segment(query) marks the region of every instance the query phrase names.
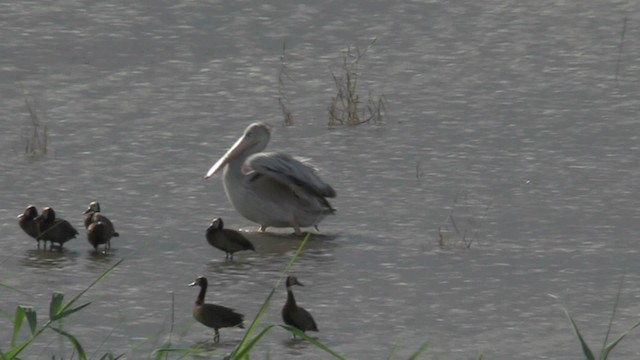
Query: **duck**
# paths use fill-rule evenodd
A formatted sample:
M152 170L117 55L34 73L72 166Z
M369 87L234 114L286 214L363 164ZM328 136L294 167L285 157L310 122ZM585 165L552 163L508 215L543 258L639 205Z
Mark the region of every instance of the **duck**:
M237 231L228 229L224 229L224 224L222 218L214 218L206 231L206 238L208 243L212 246L227 253L225 259L233 260L233 256L236 251L249 250L255 251L254 245L243 235Z
M245 218L260 225L259 232L265 232L268 227L285 228L292 228L297 235L302 234L301 228L313 226L317 229L318 224L328 215L336 212L327 199L336 197L336 191L317 174L314 168L303 161L281 152L264 152L270 140L272 129L271 125L261 122L255 122L248 126L241 137L236 142L222 157L218 159L205 175L205 180L222 171L223 183L226 195L234 209Z
M317 325L311 314L305 309L297 305L293 292L291 287L295 285L304 286L295 276L288 276L286 280L287 300L281 311L283 322L288 325L296 328L303 332L310 331L319 332ZM295 340L295 333L294 338Z
M94 220L87 228L87 238L89 242L93 247L96 252L98 251L98 245L105 245L105 251L111 247L110 240L113 236L113 229L108 222L104 221L103 216L98 213L94 215Z
M237 312L233 309L219 305L204 302L208 284L207 277L199 276L196 280L187 286L200 286L200 290L192 311L193 317L199 322L208 327L213 328L215 332L214 339L214 343L218 343L220 338L219 329L223 328L234 327L244 328L243 322L244 320L244 315Z
M34 238L37 242L38 249L40 246L40 241L43 240L39 238L40 233L38 228L38 224L35 220L38 216L37 208L33 205L29 205L22 213L17 216L19 225L25 233ZM46 240L44 246L46 249Z
M93 247L96 252L98 245L105 245L105 251L111 247L110 241L112 237L118 237L119 233L115 231L114 225L106 216L101 213L100 205L97 201L93 201L85 211L85 215L84 224L87 231L87 237L89 242Z
M51 241L50 249L52 249L54 243L59 243L59 249L61 252L64 243L74 238L78 235L78 231L67 221L61 218L57 218L54 210L50 207L45 207L40 215L34 219L38 224L38 229L40 233L37 239L40 239L46 241Z

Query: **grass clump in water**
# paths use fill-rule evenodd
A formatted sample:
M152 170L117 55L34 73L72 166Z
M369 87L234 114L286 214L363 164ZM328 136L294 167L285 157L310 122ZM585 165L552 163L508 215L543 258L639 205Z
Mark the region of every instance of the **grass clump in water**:
M473 243L477 241L480 235L479 229L486 218L490 209L493 205L493 202L483 207L483 212L478 215L473 215L473 211L467 191L460 191L453 200L453 204L445 219L438 228L438 237L437 241L439 248L446 248L450 243L455 242L459 243L464 248L470 248ZM464 214L458 214L461 207ZM419 170L416 171L419 175Z
M46 154L48 150L48 132L47 125L43 123L41 117L36 110L28 93L25 93L24 98L24 102L28 112L29 112L30 124L30 129L23 129L22 136L24 147L24 151L27 156L32 158Z
M329 126L341 125L356 126L365 123L381 123L383 118L383 114L386 109L387 103L384 95L375 98L370 90L364 108L358 91L359 62L370 48L376 43L375 37L362 52L356 47L349 46L343 55L342 60L342 66L340 75L336 75L332 70L331 73L336 89L336 95L333 97L328 109L329 115Z
M291 112L288 108L285 103L288 102L284 92L284 86L285 78L293 81L288 71L286 59L286 42L283 42L282 50L282 54L280 58L281 64L279 71L278 78L278 102L280 106L281 110L283 114L283 126L292 126L294 122L293 116Z

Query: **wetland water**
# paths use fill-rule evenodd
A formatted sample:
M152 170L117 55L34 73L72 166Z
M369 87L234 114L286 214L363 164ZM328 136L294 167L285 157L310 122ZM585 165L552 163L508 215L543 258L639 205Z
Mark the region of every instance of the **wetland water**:
M18 304L34 305L43 321L53 291L62 291L69 299L119 258L128 256L112 275L84 296L92 305L65 321L65 329L78 337L88 353L127 352L127 358L147 358L169 335L173 292L175 299L174 347L188 347L211 337L213 332L194 322L190 311L198 290L186 286L199 274L209 277L208 301L234 307L252 319L300 240L283 233L261 235L229 206L219 176L205 181L202 176L252 121L263 120L277 127L268 148L310 158L339 195L331 204L339 211L319 225L323 236L314 236L291 271L307 286L294 289L298 302L313 314L321 330L317 338L348 359L386 358L400 337L399 359L405 358L426 339L430 344L425 359L471 359L482 353L489 359L545 358L579 359L580 349L560 305L568 307L595 351L604 337L619 282L625 277L613 334L619 334L640 319L639 202L640 18L638 1L426 2L337 1L306 5L284 0L269 4L247 1L143 1L134 3L111 1L11 1L0 5L0 175L1 283L22 289L23 294L0 287L0 311L10 317ZM329 69L339 70L341 52L349 43L363 47L376 36L377 42L360 63L362 94L386 95L390 108L382 125L327 129L327 108L335 90ZM61 253L42 251L18 227L15 217L29 204L52 207L82 233ZM108 256L94 256L82 226L82 213L91 200L98 200L120 234ZM257 251L238 253L232 263L205 242L204 232L213 217L223 217L227 228L246 230ZM290 341L289 334L276 329L255 349L254 357L321 359L327 356L308 344ZM49 155L30 161L23 154L25 132L30 128L23 92L27 90L49 129ZM70 345L48 332L24 353L26 359L71 357ZM288 74L282 90L296 123L283 129L278 97L278 75L284 40ZM615 358L635 358L640 351L639 333L633 333L614 350ZM240 329L222 329L219 355L229 352L243 335ZM283 285L263 322L279 322L286 295ZM5 351L10 339L10 320L0 317L0 343ZM615 76L624 17L629 15L617 82ZM445 248L438 247L438 228L444 232ZM468 250L461 243L462 238L473 241Z

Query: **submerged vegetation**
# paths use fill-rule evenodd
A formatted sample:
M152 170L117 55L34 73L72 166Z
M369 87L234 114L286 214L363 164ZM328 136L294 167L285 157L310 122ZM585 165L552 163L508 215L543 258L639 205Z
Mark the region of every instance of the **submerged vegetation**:
M24 145L24 153L30 157L37 157L46 154L48 149L48 132L47 125L43 123L41 117L36 110L28 93L25 92L24 97L24 102L29 114L30 126L28 129L23 129L22 134L22 138Z
M493 202L487 205L473 204L467 191L460 191L455 197L450 210L446 217L438 228L438 236L437 243L440 248L444 248L451 244L457 243L466 248L470 248L472 244L478 240L479 236L479 230L493 205ZM482 212L478 214L473 209L482 208ZM419 165L416 172L420 174ZM459 214L462 210L463 214Z
M374 97L371 91L368 92L368 96L364 104L360 97L358 80L359 74L359 63L367 52L375 43L377 39L373 39L362 52L358 47L348 46L342 57L342 66L338 75L331 70L331 75L334 81L336 92L332 99L328 109L330 126L339 125L355 126L365 123L381 123L386 106L386 99L384 95Z
M329 126L343 125L352 126L368 123L381 124L387 107L387 101L384 95L375 97L370 89L368 95L364 101L361 95L358 81L360 74L359 70L360 62L368 51L375 43L377 39L373 39L363 51L357 47L349 45L342 55L340 71L337 73L330 69L330 73L335 87L335 93L328 108ZM283 42L278 75L278 103L283 116L283 126L291 126L294 122L294 117L288 106L289 100L285 94L285 84L286 80L294 81L287 68L286 43Z
M286 105L288 101L284 92L284 85L285 79L293 80L290 75L288 71L287 65L286 50L286 42L283 42L282 49L282 53L280 59L281 65L279 69L278 78L278 102L280 106L283 116L283 126L292 126L294 122L293 116L291 112Z

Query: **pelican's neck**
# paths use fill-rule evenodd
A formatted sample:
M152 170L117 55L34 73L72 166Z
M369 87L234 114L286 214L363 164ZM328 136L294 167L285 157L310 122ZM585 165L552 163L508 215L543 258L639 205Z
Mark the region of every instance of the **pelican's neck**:
M252 155L262 151L266 148L266 146L258 143L250 147L229 161L225 167L223 174L224 178L232 177L237 180L243 178L245 174L243 174L242 169L243 165L249 156L250 157Z

